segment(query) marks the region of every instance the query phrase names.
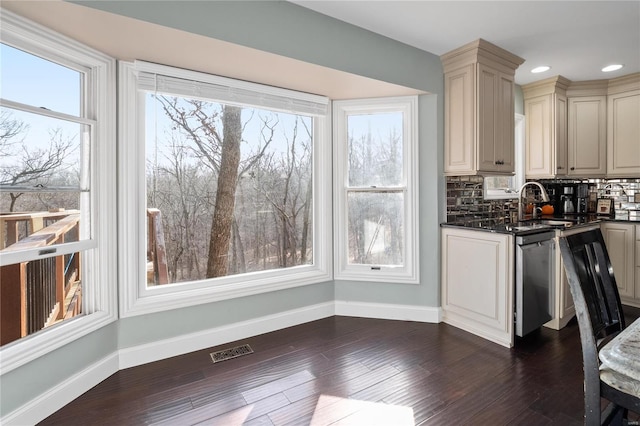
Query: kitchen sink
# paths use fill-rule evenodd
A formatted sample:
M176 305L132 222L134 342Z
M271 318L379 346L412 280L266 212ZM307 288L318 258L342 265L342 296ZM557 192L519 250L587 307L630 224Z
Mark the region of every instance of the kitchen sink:
M508 225L507 228L508 230L513 231L527 231L539 229L550 229L551 227L550 225L538 223L518 223L520 224Z
M538 223L555 227L569 227L571 226L575 223L571 221L559 220L548 220L544 219L546 220L541 220L536 223Z
M517 231L521 232L526 231L540 230L555 229L562 229L570 227L574 225L574 222L569 220L562 220L540 219L528 221L516 223L518 224L507 225L507 229L511 231Z

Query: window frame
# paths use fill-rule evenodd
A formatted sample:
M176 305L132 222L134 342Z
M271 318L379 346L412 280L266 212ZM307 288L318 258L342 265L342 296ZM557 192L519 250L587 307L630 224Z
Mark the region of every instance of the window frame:
M419 284L419 273L418 172L418 96L413 96L400 97L376 98L333 101L334 189L334 266L334 279L358 281ZM403 112L403 181L401 185L390 188L403 190L404 196L404 229L403 242L404 266L397 266L348 264L348 212L347 197L349 190L347 152L348 148L347 119L349 114L387 113L389 112Z
M85 73L86 83L84 97L86 101L86 117L73 119L81 121L87 119L93 126L89 169L91 186L90 199L90 239L74 243L61 244L56 256L66 252L83 251L83 314L79 316L8 344L0 348L1 369L4 374L113 322L117 319L116 261L117 241L113 236L116 232L115 207L116 198L115 187L116 143L116 100L115 59L67 37L4 9L0 15L0 39L6 44ZM24 260L24 256L30 256L32 252L19 252L2 261Z
M119 187L119 237L121 244L119 252L120 314L123 318L185 307L329 281L333 278L330 252L331 206L330 161L331 157L330 130L330 106L326 98L212 75L208 74L140 61L130 62L120 61L119 66L119 148L118 165ZM147 287L146 282L146 233L145 216L146 203L145 144L136 141L144 141L145 95L138 80L141 73L157 73L166 76L260 92L270 95L298 99L325 100L327 107L327 116L316 115L314 121L313 168L313 264L241 274L189 282Z

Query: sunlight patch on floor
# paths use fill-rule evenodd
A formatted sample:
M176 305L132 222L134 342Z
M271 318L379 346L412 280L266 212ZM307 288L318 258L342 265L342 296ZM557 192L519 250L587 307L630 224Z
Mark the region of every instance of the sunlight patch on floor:
M414 426L413 408L376 402L362 401L327 395L321 395L317 403L310 425L315 426L337 425L344 426L377 426L375 425L386 426L390 425L399 426Z

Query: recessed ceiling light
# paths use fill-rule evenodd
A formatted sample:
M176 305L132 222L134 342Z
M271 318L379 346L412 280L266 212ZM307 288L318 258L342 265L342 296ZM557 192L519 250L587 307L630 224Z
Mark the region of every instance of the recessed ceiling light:
M532 73L541 73L547 71L552 67L549 66L539 66L531 70Z
M602 72L609 72L616 71L622 68L624 66L621 64L611 64L613 65L609 65L603 68L602 67Z

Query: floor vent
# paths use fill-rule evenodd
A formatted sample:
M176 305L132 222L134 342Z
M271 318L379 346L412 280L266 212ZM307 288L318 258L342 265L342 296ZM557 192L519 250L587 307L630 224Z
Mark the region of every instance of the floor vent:
M212 353L210 355L212 359L213 363L215 363L239 357L245 355L253 353L253 351L247 343L243 345L228 349Z

